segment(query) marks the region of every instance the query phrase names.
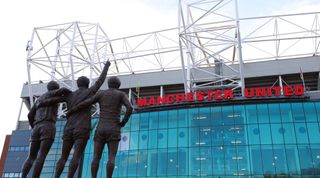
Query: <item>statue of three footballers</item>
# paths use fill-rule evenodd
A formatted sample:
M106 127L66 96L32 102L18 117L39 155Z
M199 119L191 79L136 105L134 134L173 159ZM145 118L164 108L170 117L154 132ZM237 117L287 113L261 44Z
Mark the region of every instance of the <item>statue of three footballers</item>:
M67 115L67 121L64 130L62 152L61 157L57 163L55 173L55 178L60 177L73 145L74 147L74 154L69 166L68 174L68 178L72 178L76 171L90 135L91 125L91 105L98 102L100 107L100 119L94 137L94 157L92 161L91 168L92 178L96 178L100 160L105 144L107 144L108 148L107 178L111 178L113 173L115 159L121 137L120 133L121 127L125 126L129 119L133 109L125 93L119 90L121 83L117 77L109 77L108 84L109 89L98 92L106 77L110 64L108 60L100 76L93 86L89 87L89 78L82 76L77 79L78 90L72 92L64 88L58 89L59 85L49 89L49 81L48 88L48 92L39 97L35 104L30 111L28 116L33 129L31 139L31 146L28 158L23 167L22 174L22 178L26 177L35 160L35 165L33 178L39 178L45 158L53 142L55 133L55 124L57 107L57 103L62 102L66 102L68 110ZM124 104L127 109L121 122L120 119L121 109ZM38 127L42 126L46 128L39 131ZM37 152L41 153L37 157ZM35 135L40 137L36 139ZM46 134L48 132L52 134ZM41 145L44 145L42 149Z

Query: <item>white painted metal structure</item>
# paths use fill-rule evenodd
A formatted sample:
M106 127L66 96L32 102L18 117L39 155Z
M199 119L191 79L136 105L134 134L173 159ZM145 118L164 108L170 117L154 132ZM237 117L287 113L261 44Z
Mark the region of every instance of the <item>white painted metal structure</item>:
M75 90L75 80L82 75L89 76L90 80L98 76L106 60L110 60L112 64L108 75L123 75L166 71L180 69L185 86L185 92L204 89L210 87L220 88L218 87L244 88L244 78L246 63L267 60L277 60L302 57L315 56L319 55L319 48L320 42L319 38L320 30L319 12L246 18L238 18L237 0L179 0L179 23L178 28L162 30L125 37L110 39L99 24L75 22L35 28L27 45L27 61L29 94L32 105L34 93L31 86L41 81L45 82L54 79L60 82L60 84ZM196 77L201 75L192 75L195 73L204 73L206 77ZM222 72L227 70L226 75ZM135 85L139 87L139 82Z

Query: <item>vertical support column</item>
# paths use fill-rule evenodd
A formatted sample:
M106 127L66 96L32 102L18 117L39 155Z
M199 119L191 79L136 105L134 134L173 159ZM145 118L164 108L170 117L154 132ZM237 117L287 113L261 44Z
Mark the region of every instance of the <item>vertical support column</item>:
M184 89L185 93L188 93L190 90L187 83L187 76L185 67L184 56L184 48L181 41L183 39L180 39L182 34L181 33L181 21L183 22L182 5L182 4L181 0L179 0L178 9L178 27L179 41L180 55L181 59L182 71L184 85ZM183 23L183 27L185 27L184 23Z
M55 76L56 65L57 63L57 59L59 55L60 47L60 30L57 30L56 41L57 39L57 45L54 59L53 63L51 67L51 80L54 80Z
M92 57L90 59L90 87L92 84L92 78L94 67L95 54L97 49L97 41L99 29L99 25L97 23L96 25L96 29L95 38L93 50Z
M317 86L317 90L320 90L320 71L318 74Z
M191 70L192 66L191 65L190 60L194 60L192 59L193 57L193 48L191 42L191 37L186 35L185 34L185 38L189 40L188 42L187 40L187 80L188 92L192 91L191 90L192 85L191 82ZM186 32L187 34L191 34L190 19L190 9L188 6L187 11L187 26L188 28Z
M235 1L236 17L237 34L238 50L239 66L240 77L241 87L241 91L243 97L244 95L245 84L244 77L244 66L242 54L242 44L240 30L240 24L238 8L238 0L233 0Z
M130 87L129 91L128 96L129 94L128 98L131 103L132 95L132 89Z
M31 70L31 52L33 47L32 46L34 38L35 30L37 29L34 29L32 35L31 39L32 40L28 41L27 48L28 53L27 56L27 65L28 81L28 85L29 95L30 103L30 107L32 107L34 103L33 100L33 96L31 82L31 72L30 74Z
M279 85L281 88L281 95L283 95L283 84L281 75L279 75Z
M160 87L160 96L162 97L164 94L164 90L162 84Z
M71 68L72 85L71 88L73 91L75 88L75 84L74 69L72 56L74 45L75 38L77 26L77 22L73 22L75 23L72 25L74 25L73 34L72 41L70 41L70 47L69 56L69 60Z

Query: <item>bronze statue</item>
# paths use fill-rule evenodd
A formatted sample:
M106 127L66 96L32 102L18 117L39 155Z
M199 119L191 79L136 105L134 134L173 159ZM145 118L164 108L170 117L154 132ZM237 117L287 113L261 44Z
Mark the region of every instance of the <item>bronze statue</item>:
M50 81L47 86L48 92L47 92L40 96L33 106L28 114L28 118L32 131L30 142L30 149L28 157L23 166L22 171L22 178L26 178L34 162L34 171L32 177L35 178L39 178L42 170L45 159L50 149L55 137L56 129L55 124L57 116L58 105L54 104L46 107L39 108L38 105L41 101L51 97L58 97L62 96L71 92L71 91L65 88L59 89L59 84L54 81Z
M92 178L96 178L100 160L105 144L107 144L108 148L107 176L107 178L112 178L114 167L115 158L117 153L119 142L121 139L121 133L120 135L121 127L125 126L129 119L133 109L125 93L119 90L121 84L120 80L116 77L109 77L108 83L109 89L107 90L100 91L94 96L88 99L76 106L70 109L67 115L72 115L72 114L97 102L99 103L100 107L100 118L94 137L94 155L91 166L91 170ZM120 117L122 105L126 106L126 112L124 116L122 121L120 121Z
M69 156L71 150L74 144L74 153L69 166L68 174L68 178L73 178L76 171L80 162L81 156L82 156L88 140L90 136L91 126L91 107L89 105L71 114L67 115L67 120L66 124L64 128L62 152L61 157L57 163L55 173L55 178L59 178L63 171L66 162ZM104 82L110 65L110 61L107 61L101 74L95 84L89 88L89 79L84 76L78 78L77 83L78 89L62 98L58 97L48 99L42 102L39 107L50 105L59 102L66 102L68 108L72 108L78 105L82 101L88 98L93 96L99 89Z

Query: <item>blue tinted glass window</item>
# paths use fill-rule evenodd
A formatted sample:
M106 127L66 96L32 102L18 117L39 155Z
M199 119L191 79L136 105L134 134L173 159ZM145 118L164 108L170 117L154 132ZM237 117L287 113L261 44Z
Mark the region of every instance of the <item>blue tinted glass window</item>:
M178 124L178 111L176 110L172 110L168 111L168 127L171 128L176 128Z
M210 126L211 122L211 117L210 108L200 108L199 111L199 122L200 126Z
M233 111L233 107L231 106L224 106L226 107L222 107L222 111L223 123L225 125L234 125L234 116L235 118Z
M147 161L148 155L147 150L139 150L138 155L137 170L137 175L138 177L142 177L147 175L148 161L147 163L148 159Z
M177 147L177 142L178 144L177 139L178 139L177 134L177 129L168 129L168 148Z
M274 164L276 172L276 174L288 174L288 166L287 162L288 162L286 158L286 151L284 147L282 146L274 146Z
M320 143L320 131L319 124L317 123L307 123L307 126L309 135L310 143L312 143L316 144Z
M149 141L148 135L149 137L148 131L140 131L139 134L139 149L147 149L148 145L148 139Z
M262 155L260 148L260 146L252 146L250 147L251 151L252 164L253 174L257 174L259 175L263 174L263 170Z
M201 119L203 118L199 116L199 113L198 108L194 108L196 109L189 109L189 119L190 127L197 127L201 124L199 124Z
M149 119L148 121L149 117L149 113L143 113L141 114L140 115L140 130L145 130L149 128Z
M249 144L260 144L260 134L261 132L258 125L256 124L250 124L249 126L248 124Z
M168 156L167 161L167 174L168 176L177 175L177 171L178 171L177 167L178 161L177 148L170 148L168 149L167 158Z
M258 119L259 123L269 123L270 121L269 119L268 106L267 104L259 104L257 105L257 109Z
M149 129L157 129L158 127L158 112L151 112L149 115Z
M227 125L225 126L224 127L224 138L223 136L224 141L224 145L234 145L236 141L235 132L235 126L231 125Z
M156 177L157 173L157 157L158 153L157 150L149 150L148 153L149 151L148 156L148 167L147 176L152 176Z
M286 123L287 122L291 122L293 121L292 118L291 105L286 103L281 103L280 106L280 110L282 122Z
M284 144L284 138L283 140L285 130L282 126L282 124L271 124L271 129L273 144Z
M201 144L200 141L200 129L199 127L195 127L193 128L189 128L190 135L189 133L190 139L188 140L190 140L189 144L191 145L188 145L192 147L199 146Z
M157 148L158 142L158 135L157 130L149 130L149 137L148 148L151 149Z
M308 122L313 121L315 121L313 122L317 121L317 115L315 106L313 102L309 102L307 103L303 103L303 107L306 119Z
M158 164L157 171L157 175L160 176L166 176L167 172L167 149L158 149L157 166Z
M178 159L177 163L178 173L180 175L187 175L188 165L189 162L188 157L189 157L188 150L190 149L186 148L178 148L178 156L177 161Z
M139 122L140 118L138 117L141 115L137 114L133 114L131 117L130 121L131 125L130 130L133 131L139 130Z
M317 145L315 144L311 146L312 155L312 159L314 163L313 166L314 164L315 173L314 171L315 175L320 175L320 146L318 143Z
M200 150L200 158L201 170L200 174L203 175L208 175L212 174L212 151L210 147L201 147Z
M293 174L299 174L300 172L300 164L298 151L295 145L287 145L286 148L287 161L288 167L289 172Z
M268 146L265 145L261 146L262 161L263 165L264 174L269 175L271 175L275 173L275 159L273 153L272 146Z
M136 132L131 132L130 135L130 150L133 150L138 149L139 139L139 133L135 131Z
M238 162L238 173L241 175L247 175L251 174L250 162L250 158L249 149L247 146L241 146L237 145L237 156L239 157Z
M224 130L223 126L218 126L220 127L214 127L213 126L211 135L212 139L212 144L215 145L223 145L224 143Z
M258 121L257 110L256 105L246 105L246 110L247 122L250 123L258 123Z
M187 127L188 125L188 119L189 121L188 114L188 110L186 109L180 109L182 110L178 110L178 126L181 127Z
M137 174L137 168L138 156L137 158L138 154L138 151L136 150L130 150L128 156L128 176L133 176L134 178Z
M159 128L167 128L168 126L168 111L163 111L159 112Z
M201 159L199 151L200 151L199 147L194 147L189 149L190 153L189 168L189 175L196 176L200 174L201 166L200 161L201 163Z
M212 107L211 110L211 121L212 125L217 126L223 125L221 124L223 123L222 116L222 112L221 107Z
M309 175L313 175L313 166L312 153L310 147L307 145L302 145L298 147L299 151L300 163L301 173L304 174Z
M308 132L307 128L305 123L296 123L294 124L295 130L297 140L297 144L298 143L302 144L309 143Z
M279 104L268 104L268 108L270 120L271 123L280 123L281 121L281 117L280 108Z
M178 139L177 137L178 141L177 139L178 145L178 147L187 147L188 145L188 137L189 139L188 133L188 129L186 128L179 128L178 131Z
M246 123L246 117L245 106L234 106L234 121L235 125L241 125Z
M158 140L158 148L167 148L168 144L168 131L166 130L158 130L158 136L157 134Z
M305 117L303 109L303 107L302 103L293 103L291 104L292 110L292 114L294 123L295 122L305 122Z
M211 128L209 127L204 127L200 128L199 137L200 135L200 146L211 146Z
M121 151L117 154L118 158L118 162L117 166L118 164L119 173L119 177L123 177L127 175L127 168L129 159L128 158L128 151Z
M234 146L229 145L231 146L226 146L224 147L225 155L226 172L231 174L233 175L238 174L237 163L240 158L237 155L236 147L233 145Z
M295 132L295 128L293 123L284 123L283 125L282 123L282 127L280 131L282 133L283 133L285 143L288 144L295 144L296 142Z

